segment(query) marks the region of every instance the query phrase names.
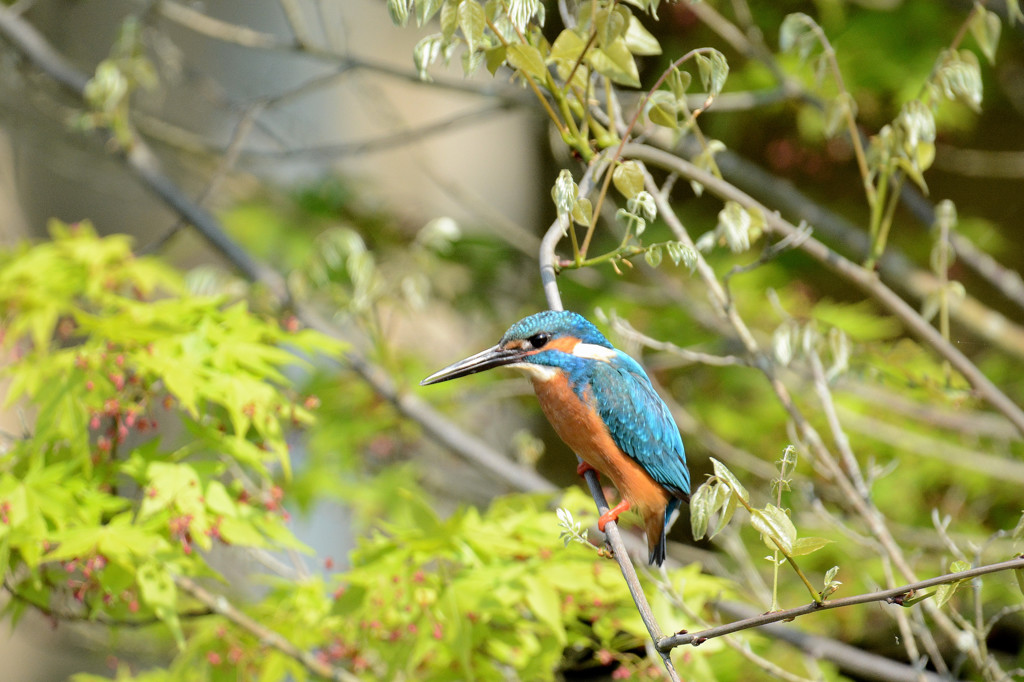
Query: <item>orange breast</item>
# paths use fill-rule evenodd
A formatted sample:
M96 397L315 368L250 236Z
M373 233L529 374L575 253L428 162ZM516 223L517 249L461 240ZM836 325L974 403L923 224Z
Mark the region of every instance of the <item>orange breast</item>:
M615 443L586 393L581 401L569 386L565 376L560 373L548 381L534 379L533 384L543 411L559 436L576 454L612 481L620 494L644 519L650 542L652 529L656 526L659 538L665 508L670 497L669 493L659 484L633 459L624 453Z

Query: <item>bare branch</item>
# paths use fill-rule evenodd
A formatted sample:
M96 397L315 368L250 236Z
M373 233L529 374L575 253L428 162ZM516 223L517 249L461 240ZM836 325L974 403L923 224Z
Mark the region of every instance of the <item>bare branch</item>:
M891 604L901 605L916 592L940 585L953 583L1001 571L1024 569L1024 556L1002 562L978 567L955 573L951 573L886 590L817 603L813 602L801 607L761 614L723 625L692 633L682 633L670 636L658 641L658 649L668 650L674 647L689 644L696 646L710 639L724 635L777 622L788 621L813 613L831 609L881 601Z

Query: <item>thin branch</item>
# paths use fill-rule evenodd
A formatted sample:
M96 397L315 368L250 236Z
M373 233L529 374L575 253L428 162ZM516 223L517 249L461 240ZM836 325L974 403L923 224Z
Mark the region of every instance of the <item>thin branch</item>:
M315 654L303 650L279 633L264 626L232 605L230 601L222 595L215 595L199 585L189 577L177 576L174 582L180 589L216 613L224 617L256 638L261 644L275 649L297 661L313 674L323 678L340 682L359 682L360 678L344 669L324 663Z
M796 221L803 221L813 226L816 234L823 236L841 252L860 255L869 249L867 235L850 221L812 200L790 182L781 179L731 151L726 150L716 154L716 161L724 179L752 197L765 201L770 198L772 208ZM1023 327L969 295L950 311L953 319L979 337L1020 358L1024 358L1024 327ZM907 293L915 299L923 300L938 288L938 280L932 273L918 268L904 256L889 248L879 261L879 273L893 288ZM926 224L933 224L934 215L932 210ZM697 151L687 147L685 151L688 156ZM954 247L960 249L961 239L954 242ZM1024 290L1021 291L1021 305L1024 306ZM903 195L908 195L905 187Z
M761 614L723 625L691 633L681 633L660 639L657 644L660 650L667 651L675 647L687 644L696 646L716 637L781 621L789 621L812 613L855 605L876 602L901 605L916 592L940 585L953 583L1003 571L1024 569L1024 555L1007 561L978 567L959 572L951 573L893 588L844 598L828 600L822 603L812 602L800 607Z
M786 626L780 623L771 623L758 628L758 633L789 644L805 652L814 658L830 662L846 673L858 679L871 680L884 680L888 682L949 682L949 677L920 669L858 648L846 643ZM752 609L744 605L729 603L720 603L717 610L733 618L753 617Z
M1006 417L1020 431L1024 434L1024 412L993 383L961 352L941 336L939 332L922 318L915 309L879 280L875 274L848 260L812 237L808 237L799 244L801 250L860 288L900 320L909 331L929 345L941 357L947 360L967 381L978 395ZM670 153L646 145L630 144L623 152L625 156L658 166L700 183L708 190L723 200L735 201L748 210L760 210L765 217L767 229L783 236L790 236L800 229L731 184Z

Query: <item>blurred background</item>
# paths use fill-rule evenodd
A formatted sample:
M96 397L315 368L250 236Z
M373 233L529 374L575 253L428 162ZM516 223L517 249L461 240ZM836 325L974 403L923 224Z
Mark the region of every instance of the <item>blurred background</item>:
M326 0L179 2L19 0L4 10L30 24L73 69L90 78L104 59L117 58L137 79L127 84L130 120L183 196L209 210L251 256L274 267L399 388L435 405L467 430L562 488L576 483L571 457L540 415L525 381L501 375L429 391L415 385L427 373L494 343L508 324L545 306L537 271L538 241L556 216L550 190L561 168L581 174L527 89L503 70L464 77L460 59L430 68L431 82L418 78L413 46L436 25L395 27L381 0ZM719 162L725 178L793 221L809 220L817 237L858 263L865 256L868 209L849 138L825 136L821 102L836 95L836 84L790 54L777 54L779 25L793 11L815 16L832 43L863 134L869 137L893 121L906 101L918 97L943 50L956 38L973 3L950 0L719 1L666 3L642 22L661 43L663 54L640 59L641 80L648 88L674 58L697 46L716 46L732 68L724 97L699 118L704 136L725 143ZM903 327L851 284L794 249L730 280L734 304L765 344L805 325L842 330L855 350L836 386L840 416L871 479L872 497L924 573L940 572L951 545L1007 552L1024 482L1020 435L958 380L946 380L941 363L907 338ZM927 196L908 183L878 275L920 310L933 294L934 203L948 198L957 206L956 257L947 274L968 292L953 314L951 339L1018 405L1024 395L1024 293L1020 219L1024 211L1024 32L1005 21L993 64L983 57L970 30L962 45L978 54L984 94L979 110L953 101L937 108L934 166L926 173ZM161 255L185 270L195 291L233 290L242 281L232 267L126 164L110 139L93 133L97 114L24 57L8 27L0 44L0 232L4 245L46 238L48 220L91 220L101 234L130 233L141 252ZM650 338L721 357L742 356L741 344L713 313L705 287L683 268L636 262L568 271L560 279L565 306L593 318L617 346L641 358L674 408L698 483L716 456L768 491L784 446L797 439L787 414L758 373L742 362L719 367L657 347ZM342 567L354 533L349 482L396 467L422 484L444 512L521 488L457 457L349 368L322 368L309 381L332 418L295 447L297 478L289 495L298 536ZM109 673L103 636L87 626L58 628L33 613L0 642L1 680L52 680L83 669ZM854 535L818 471L807 465L793 487L808 526ZM890 619L861 612L834 626L835 638L884 653L897 649ZM674 207L694 239L716 227L721 204L678 183ZM1023 664L1024 624L1016 607L993 631L990 644L1012 669ZM783 378L815 423L825 427L808 375L794 369ZM729 552L692 542L685 517L672 533L685 559ZM720 276L757 258L718 248L707 256ZM592 254L613 250L622 236L610 220L596 231ZM546 36L561 30L557 2L547 2ZM665 225L651 224L644 239L669 239ZM19 414L7 412L1 428L18 431ZM888 624L875 634L863 621L875 618ZM852 559L816 558L822 568ZM933 518L956 518L948 533ZM993 1L991 10L1007 17L1007 4ZM380 501L361 500L364 515Z

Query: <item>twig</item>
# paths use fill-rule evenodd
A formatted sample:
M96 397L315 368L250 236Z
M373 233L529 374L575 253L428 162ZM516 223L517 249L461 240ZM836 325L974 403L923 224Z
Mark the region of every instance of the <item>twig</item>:
M946 574L933 578L881 591L843 598L828 600L822 603L813 602L800 607L761 614L723 625L691 633L682 633L663 638L657 644L660 650L666 651L678 646L689 644L696 646L716 637L781 621L790 621L798 617L821 611L855 605L883 601L887 603L900 605L915 592L939 585L962 581L993 573L1010 570L1024 569L1024 555L1007 561L978 567L959 572Z
M921 339L960 372L978 395L1006 417L1020 431L1024 434L1024 412L984 375L968 358L945 339L906 302L870 272L843 257L811 236L799 243L801 250L857 286L897 317L909 331ZM735 201L748 210L760 210L765 217L768 230L787 237L798 231L798 227L787 221L729 183L670 153L645 145L633 143L624 148L624 156L656 165L698 182L721 199Z
M346 670L325 663L312 653L301 649L281 634L264 626L233 606L229 600L222 595L214 595L188 577L176 576L175 583L180 589L210 609L251 634L263 645L271 647L296 660L312 673L320 677L341 682L359 682L359 678Z
M809 633L777 623L771 623L758 628L758 632L798 648L815 658L831 662L843 671L858 679L871 680L884 680L888 682L949 682L950 678L929 671L925 671L826 637ZM717 605L720 612L734 618L752 617L752 609L744 605L729 603L721 603Z
M868 236L849 220L827 209L807 196L791 183L775 176L731 151L725 150L716 154L716 161L724 179L755 199L770 197L772 208L796 221L803 221L813 226L816 234L847 254L864 254L868 248ZM1024 328L969 295L950 310L952 317L977 336L1020 358L1024 358ZM918 268L903 255L889 248L879 261L879 274L895 289L906 292L915 299L923 300L938 288L937 278L929 272ZM915 209L915 214L929 226L934 222L932 211L925 216ZM954 240L954 247L959 250L966 239L959 238ZM1024 306L1024 291L1022 291L1020 305ZM993 276L998 277L1000 273L995 269ZM690 154L692 150L688 146L685 153ZM1012 277L1008 275L1004 278L1009 282ZM905 183L904 198L908 191Z

